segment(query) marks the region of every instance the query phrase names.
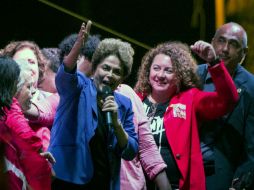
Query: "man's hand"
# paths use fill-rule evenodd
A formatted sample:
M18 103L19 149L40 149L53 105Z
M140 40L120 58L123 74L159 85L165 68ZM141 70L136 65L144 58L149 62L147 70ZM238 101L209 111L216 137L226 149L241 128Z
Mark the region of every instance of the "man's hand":
M252 185L253 179L253 175L252 177L251 172L250 172L246 174L245 174L240 178L242 179L237 178L233 179L232 182L232 188L231 186L230 190L246 190L244 189L248 190L253 188L253 183Z
M195 53L202 59L208 62L209 63L215 60L216 58L216 54L214 49L212 45L206 42L200 40L200 41L195 42L195 44L190 46L191 50Z

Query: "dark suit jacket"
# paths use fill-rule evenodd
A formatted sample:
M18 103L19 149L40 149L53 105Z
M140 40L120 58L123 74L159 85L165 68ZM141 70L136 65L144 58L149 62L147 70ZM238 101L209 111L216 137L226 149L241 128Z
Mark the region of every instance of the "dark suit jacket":
M202 127L201 136L201 141L205 142L208 138L209 146L214 152L213 156L215 169L214 179L212 184L207 183L207 188L216 190L223 189L228 189L232 183L232 179L239 178L242 183L253 183L254 179L254 128L254 76L242 67L243 66L238 65L233 79L239 95L239 100L234 110L221 118L215 121L207 123L204 123L205 127ZM204 91L214 91L214 87L210 76L207 72L207 65L205 64L199 66L198 72L204 84Z

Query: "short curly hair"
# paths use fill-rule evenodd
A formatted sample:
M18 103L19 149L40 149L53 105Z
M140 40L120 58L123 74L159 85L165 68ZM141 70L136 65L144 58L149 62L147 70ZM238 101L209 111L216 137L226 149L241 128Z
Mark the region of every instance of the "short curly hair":
M135 91L141 93L150 94L152 90L149 80L150 70L151 66L156 55L163 54L169 56L172 62L172 67L173 71L176 75L177 81L179 81L179 84L176 84L178 88L177 93L188 89L194 87L200 88L200 81L198 75L196 74L197 66L196 60L192 56L188 45L181 42L175 41L167 42L160 44L148 51L142 59L141 66L138 73L138 81L135 86Z
M31 41L13 41L6 45L2 52L2 55L7 55L5 56L13 57L17 51L18 51L24 48L29 48L34 52L36 56L38 61L39 73L39 83L42 79L44 74L45 68L46 63L47 65L47 60L46 60L39 47L35 42Z
M99 64L107 57L111 55L114 55L119 58L123 68L123 76L126 78L131 72L133 61L134 50L128 42L124 42L119 39L110 38L106 38L100 42L92 58L92 71L94 72Z
M84 45L81 49L81 50L80 54L85 56L85 58L89 61L91 61L93 54L101 40L100 39L100 35L96 34L97 35L89 35ZM61 62L63 61L64 57L65 56L69 54L76 41L78 34L74 33L66 37L59 43L58 48L60 49L60 53L59 57Z

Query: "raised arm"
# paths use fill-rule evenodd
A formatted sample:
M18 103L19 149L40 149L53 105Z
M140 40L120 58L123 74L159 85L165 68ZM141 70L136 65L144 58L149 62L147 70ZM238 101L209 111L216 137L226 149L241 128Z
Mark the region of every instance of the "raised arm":
M235 104L238 100L238 94L235 86L232 79L227 70L223 62L217 59L214 49L211 44L203 41L198 41L191 47L192 51L199 55L203 59L208 62L208 69L210 73L216 89L216 92L200 92L196 98L194 103L196 104L197 111L201 117L201 118L206 119L214 119L225 114L231 110L232 110Z
M69 71L70 73L76 67L77 63L77 59L80 53L80 51L84 43L84 42L89 34L92 22L90 20L86 23L88 24L82 23L80 30L78 34L77 39L69 54L64 58L64 65L67 72Z

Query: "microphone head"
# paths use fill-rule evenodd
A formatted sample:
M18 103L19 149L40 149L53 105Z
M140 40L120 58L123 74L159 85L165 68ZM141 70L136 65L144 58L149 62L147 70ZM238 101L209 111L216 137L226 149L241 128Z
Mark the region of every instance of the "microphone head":
M102 95L104 99L109 96L112 95L113 95L112 89L108 86L106 84L104 87L103 85L102 91Z

